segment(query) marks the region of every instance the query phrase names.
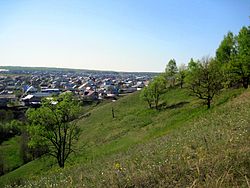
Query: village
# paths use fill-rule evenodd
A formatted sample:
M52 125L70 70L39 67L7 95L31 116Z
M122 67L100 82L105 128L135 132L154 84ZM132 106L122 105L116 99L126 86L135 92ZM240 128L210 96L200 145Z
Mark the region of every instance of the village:
M23 107L39 107L43 98L47 98L67 92L72 92L81 102L90 102L104 100L117 100L119 96L127 95L128 93L132 93L143 88L155 74L151 73L134 73L98 71L73 71L71 70L67 71L58 69L58 70L19 70L14 70L0 69L0 108Z

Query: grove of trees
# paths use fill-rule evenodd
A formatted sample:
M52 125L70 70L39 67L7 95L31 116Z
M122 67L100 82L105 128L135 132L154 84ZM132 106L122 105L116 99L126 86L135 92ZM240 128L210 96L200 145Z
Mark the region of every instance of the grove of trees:
M214 58L208 57L204 57L200 60L194 60L192 57L188 65L189 66L182 65L178 68L175 59L171 59L166 66L165 71L162 77L162 74L152 80L148 87L144 88L141 94L141 98L147 102L150 108L152 108L154 103L155 108L158 109L160 97L171 88L178 87L183 88L183 86L188 89L191 94L204 101L208 109L211 107L211 103L215 95L219 93L222 88L241 87L248 88L250 80L250 27L243 26L236 36L232 32L228 32L224 37L216 51L216 55ZM165 81L161 80L165 77Z
M240 31L238 35L235 35L231 32L227 32L229 33L225 36L216 52L216 59L220 65L221 68L224 72L224 78L226 82L229 87L233 85L241 83L244 88L248 88L250 75L250 26L246 27L245 25Z

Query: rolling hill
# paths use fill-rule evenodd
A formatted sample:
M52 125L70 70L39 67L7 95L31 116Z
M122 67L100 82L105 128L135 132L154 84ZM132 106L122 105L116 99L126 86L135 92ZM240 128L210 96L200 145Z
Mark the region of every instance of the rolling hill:
M89 111L90 116L79 120L79 124L82 130L81 136L77 143L79 149L70 159L63 170L58 167L54 160L46 156L31 162L5 175L0 178L0 186L49 187L53 186L60 187L234 187L249 187L250 167L250 148L249 143L250 133L250 91L241 89L229 90L224 90L221 95L215 98L211 109L207 110L200 101L189 95L185 89L172 89L161 98L161 110L148 109L147 105L139 97L139 93L131 94L116 101L98 106ZM115 116L113 119L111 111L113 107Z

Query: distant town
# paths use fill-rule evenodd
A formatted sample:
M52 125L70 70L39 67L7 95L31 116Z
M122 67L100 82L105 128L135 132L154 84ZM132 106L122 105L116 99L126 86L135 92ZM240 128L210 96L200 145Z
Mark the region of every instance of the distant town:
M139 90L148 84L149 80L153 78L157 73L133 73L123 72L101 71L80 70L68 69L46 68L8 67L0 67L0 108L17 107L36 107L40 106L42 98L48 98L66 92L72 92L79 100L88 102L102 100L117 100L118 97Z

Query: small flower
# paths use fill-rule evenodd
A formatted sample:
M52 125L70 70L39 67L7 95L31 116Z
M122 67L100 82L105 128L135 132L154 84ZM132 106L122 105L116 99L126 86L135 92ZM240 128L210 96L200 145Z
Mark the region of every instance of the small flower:
M121 165L119 163L115 163L114 167L116 168L114 169L120 170L121 169Z

